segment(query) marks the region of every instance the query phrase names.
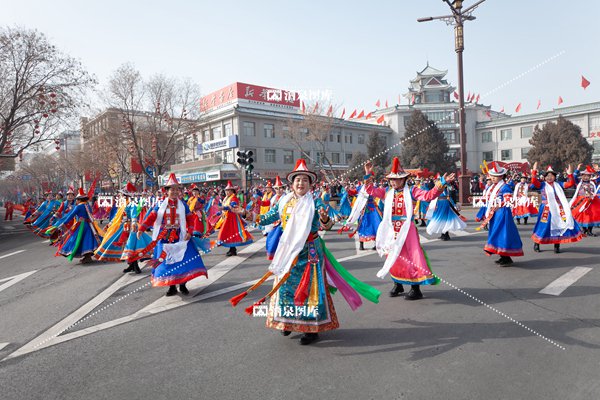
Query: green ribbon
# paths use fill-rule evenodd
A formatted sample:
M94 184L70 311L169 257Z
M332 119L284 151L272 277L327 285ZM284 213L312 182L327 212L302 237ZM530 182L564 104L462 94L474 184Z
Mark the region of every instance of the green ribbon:
M76 241L72 251L68 257L67 257L70 262L73 260L75 254L79 248L81 244L82 239L84 230L84 226L85 222L83 219L80 224L78 229Z

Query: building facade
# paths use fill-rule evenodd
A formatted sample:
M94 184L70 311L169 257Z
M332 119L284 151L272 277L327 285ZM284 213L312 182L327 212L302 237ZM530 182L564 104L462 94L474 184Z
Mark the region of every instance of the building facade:
M387 145L391 144L393 131L388 127L365 122L351 121L325 116L303 114L297 93L237 82L202 98L201 103L201 117L194 131L179 138L183 143L178 163L170 168L183 183L200 182L211 182L231 180L240 183L242 176L236 153L240 150L251 150L254 154L254 176L269 179L286 175L294 166L296 159L305 158L310 167L316 170L324 169L342 172L347 170L355 154L366 153L368 139L376 132L386 139Z

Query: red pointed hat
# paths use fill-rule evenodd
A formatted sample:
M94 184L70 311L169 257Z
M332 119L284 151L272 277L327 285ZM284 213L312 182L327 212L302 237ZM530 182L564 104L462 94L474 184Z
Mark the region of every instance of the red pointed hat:
M173 186L178 186L179 184L179 183L174 173L171 173L169 176L167 181L164 185L165 188L169 188Z
M78 199L87 199L89 198L87 194L81 186L78 190L78 193L76 197Z
M304 159L298 159L294 168L294 170L287 175L287 179L289 182L293 182L294 178L299 175L304 175L308 176L310 183L313 184L317 181L317 174L313 172L308 170L308 168Z
M193 191L194 190L200 191L200 189L195 185L197 184L192 184L189 189Z
M273 186L275 188L279 188L284 187L284 185L281 180L279 176L276 176L275 183Z
M581 173L578 174L583 175L595 175L597 172L592 167L588 165L585 170L579 172Z
M266 188L271 188L273 187L271 181L269 180L267 180Z
M492 176L502 176L506 174L507 173L507 169L496 164L498 163L494 162L491 164L493 164L491 168L488 168L488 174Z
M229 179L227 182L227 187L226 185L225 190L236 190L236 187L232 185L231 181Z
M552 166L549 165L546 170L546 171L543 172L543 176L545 176L549 173L553 174L556 178L557 174L557 172L553 170Z
M398 158L399 157L394 157L392 164L392 167L390 173L384 178L389 179L401 179L406 177L410 175L410 173L406 172L402 167Z
M73 186L70 186L67 192L66 191L67 196L69 194L75 194L75 191Z

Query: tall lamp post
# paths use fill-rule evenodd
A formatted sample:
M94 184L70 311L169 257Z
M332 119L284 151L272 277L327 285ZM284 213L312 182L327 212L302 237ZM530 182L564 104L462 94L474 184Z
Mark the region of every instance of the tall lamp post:
M441 20L454 27L455 37L455 50L457 54L459 95L460 143L460 159L461 163L460 167L461 175L459 181L459 201L464 204L468 203L468 198L470 191L470 178L467 174L466 132L465 125L464 92L463 69L463 56L464 44L463 25L465 21L473 20L476 18L472 14L473 10L486 0L480 0L471 6L463 10L462 7L463 0L456 0L451 3L450 0L441 0L447 3L451 10L452 14L444 16L419 18L417 22L426 22L434 20Z

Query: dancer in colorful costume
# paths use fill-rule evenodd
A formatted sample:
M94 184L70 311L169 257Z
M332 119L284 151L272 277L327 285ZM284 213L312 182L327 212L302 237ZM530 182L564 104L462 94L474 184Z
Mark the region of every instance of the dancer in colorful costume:
M340 218L346 218L350 215L352 208L350 200L350 196L348 190L347 185L343 187L342 186L341 193L340 204L338 212Z
M172 296L177 294L177 284L181 293L185 295L190 294L185 283L199 276L207 276L207 272L200 254L207 252L207 241L195 240L192 236L194 218L188 207L179 197L179 184L175 175L171 173L165 185L168 191L167 198L160 202L147 214L145 220L138 226L137 239L141 240L144 233L152 226L152 241L141 253L145 253L153 249L154 251L152 260L147 263L153 267L151 281L153 287L170 286L165 296Z
M479 222L484 220L487 210L487 204L485 204L485 199L487 198L489 190L493 186L491 177L487 175L486 179L486 183L484 188L482 194L480 202L484 204L479 208L479 209L476 215L475 220L475 221Z
M294 170L287 175L288 181L292 183L292 192L287 194L264 216L260 217L259 224L266 225L280 219L283 230L281 240L268 271L258 282L245 292L229 300L234 306L245 297L248 292L255 289L272 275L276 276L273 289L263 298L245 310L251 314L270 296L270 301L267 314L267 327L279 330L285 337L294 332L303 333L299 344L306 345L316 341L320 332L336 329L339 325L330 293L334 291L333 287L340 291L353 310L362 304L361 295L374 303L378 302L379 293L376 289L357 280L336 261L318 234L319 228L330 229L333 222L320 198L314 199L310 190L317 178L316 174L307 168L304 159L299 159ZM243 210L237 209L233 212L244 214Z
M83 191L80 187L76 198L77 204L71 211L56 223L58 224L53 227L65 233L65 226L72 225L66 232L61 240L62 244L59 248L57 253L65 257L70 261L75 257L82 257L79 263L86 264L92 262L92 255L101 242L104 233L92 216L92 209L88 202L89 196ZM50 228L46 233L53 234Z
M327 210L329 217L336 221L339 219L339 214L337 210L333 207L330 205L331 197L331 189L328 185L324 184L323 187L323 191L321 195L321 199Z
M273 258L283 231L281 224L281 221L277 221L272 224L273 228L267 235L266 244L266 248L267 258L272 261ZM275 191L275 195L271 199L271 209L273 209L278 203L285 194L285 187L282 182L279 176L277 176L273 187Z
M527 175L522 175L519 179L520 181L514 185L513 200L517 205L513 208L513 215L516 220L519 225L522 218L526 226L528 222L528 218L537 216L538 212L537 208L532 204L530 199L528 196L528 190L530 185L527 181Z
M444 174L431 190L425 191L415 186L411 187L405 183L410 174L402 168L398 158L394 157L391 171L386 177L390 184L390 189L386 192L385 188L375 188L369 179L366 183L365 191L370 195L384 200L384 213L382 221L377 231L376 244L377 251L381 257L388 256L377 276L383 279L389 272L394 285L390 293L390 297L396 297L404 292L403 284L411 284L411 289L405 297L406 300L417 300L424 297L420 289L420 285L434 285L439 283L439 279L431 271L428 259L420 244L419 235L413 221L414 201L418 200L431 201L441 195L444 191L446 183L452 182L455 178L454 174ZM365 166L366 175L372 175L372 163L368 162Z
M583 236L578 224L573 217L569 203L566 198L563 189L574 186L574 179L570 165L567 172L569 177L567 182L557 182L556 179L557 174L550 165L544 173L544 182L540 182L537 177L537 161L532 169L532 183L535 188L539 189L542 197L542 203L539 210L538 219L534 227L532 239L535 242L533 251L540 252L540 244L554 244L554 253L560 253L560 244L565 243L573 243L581 240Z
M364 243L375 240L378 228L382 220L382 214L381 210L376 203L374 197L367 193L364 182L359 188L352 210L348 219L345 223L343 228L338 231L340 233L346 230L349 225L357 223L357 227L355 233L358 233L360 245L360 250L365 250ZM372 184L373 172L364 176L364 180Z
M247 231L245 221L235 212L238 208L243 210L236 195L236 189L229 180L225 189L226 197L222 204L222 214L220 219L214 228L219 230L217 244L230 249L226 254L228 256L233 256L237 255L237 247L247 245L253 242L253 236Z
M522 242L512 214L513 196L513 190L504 180L508 171L503 167L499 167L496 163L492 163L488 169L488 174L491 178L492 184L486 194L485 202L487 206L484 220L478 230L486 226L488 227L488 237L487 242L483 249L486 255L496 254L501 257L495 262L501 266L507 266L513 263L512 257L523 256Z
M28 227L32 229L33 233L40 237L44 237L45 230L50 226L50 221L54 215L61 205L63 196L59 191L55 196L55 198L48 201L44 210Z
M448 188L445 188L443 193L430 202L426 215L426 219L428 220L426 230L429 235L441 234L440 239L444 241L450 240L449 232L464 231L466 228L465 218L460 215L460 210L459 206L451 197Z
M574 195L570 202L573 217L582 229L585 236L597 236L592 231L593 227L600 226L600 199L598 196L598 191L600 187L598 184L600 180L597 175L599 173L590 166L587 166L585 170L581 170L581 164L574 174L575 181L577 185Z

